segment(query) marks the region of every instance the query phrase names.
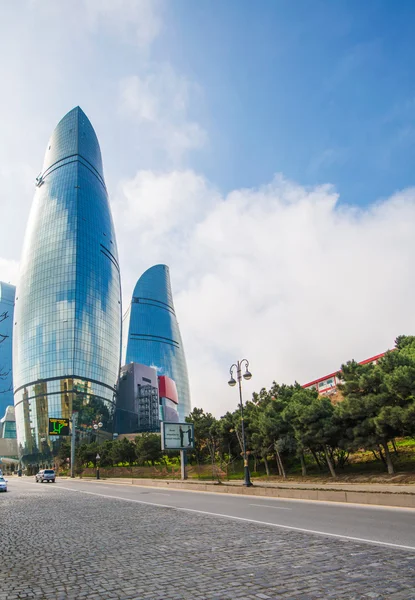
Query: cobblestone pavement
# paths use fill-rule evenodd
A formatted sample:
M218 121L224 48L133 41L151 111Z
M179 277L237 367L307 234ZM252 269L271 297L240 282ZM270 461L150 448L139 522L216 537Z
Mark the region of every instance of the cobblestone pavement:
M257 600L368 599L415 600L415 553L378 546L328 538L214 517L66 491L56 487L18 486L0 497L1 554L0 565L0 600L13 600L22 598L51 599L72 599L233 600Z

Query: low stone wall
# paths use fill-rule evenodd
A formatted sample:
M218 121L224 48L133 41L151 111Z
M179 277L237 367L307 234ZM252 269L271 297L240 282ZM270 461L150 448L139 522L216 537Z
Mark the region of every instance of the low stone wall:
M180 465L171 467L151 466L115 467L100 467L100 476L108 478L163 478L180 479L181 475L181 470ZM212 466L208 465L194 466L189 465L186 467L189 477L212 477ZM81 475L84 477L94 477L96 473L96 468L86 468ZM226 474L215 466L214 477L224 477Z

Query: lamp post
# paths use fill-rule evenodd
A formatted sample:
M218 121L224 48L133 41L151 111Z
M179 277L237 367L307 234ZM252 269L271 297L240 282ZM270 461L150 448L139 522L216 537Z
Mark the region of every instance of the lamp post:
M244 481L243 485L248 487L253 485L250 479L250 475L249 468L244 425L244 419L242 395L242 390L241 383L242 377L246 380L251 380L252 375L248 369L249 363L247 359L243 359L230 367L230 373L231 377L228 383L232 388L236 385L236 381L233 376L233 370L236 369L237 378L239 389L239 393L241 417L242 438L244 465ZM245 365L245 373L242 375L242 365Z
M96 459L96 479L98 480L100 479L99 464L100 456L97 452Z
M70 473L71 478L75 478L75 457L76 435L76 428L78 416L78 411L77 413L76 411L72 413L72 421L71 444L71 451L70 464L71 468Z

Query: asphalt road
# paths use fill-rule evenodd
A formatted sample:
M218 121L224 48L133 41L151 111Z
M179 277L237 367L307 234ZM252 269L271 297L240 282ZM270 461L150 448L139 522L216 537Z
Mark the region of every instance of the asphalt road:
M93 482L62 480L54 484L36 484L33 478L11 478L8 494L0 494L1 573L0 600L80 600L268 600L415 600L415 548L413 532L414 511L333 504L234 496Z
M415 551L415 510L392 507L388 508L363 505L354 505L338 503L282 499L200 492L115 484L107 484L103 481L58 480L55 484L34 484L34 478L23 478L16 481L18 485L54 486L69 491L133 502L149 504L208 515L221 516L254 523L266 524L281 528L313 534L320 534L363 542L378 543L386 546Z

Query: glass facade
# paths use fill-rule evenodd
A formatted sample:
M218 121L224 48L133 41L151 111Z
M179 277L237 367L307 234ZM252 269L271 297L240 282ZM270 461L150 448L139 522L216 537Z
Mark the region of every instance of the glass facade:
M0 438L7 439L16 439L16 427L14 406L11 405L7 407L4 417L0 421Z
M16 287L7 283L0 282L0 418L4 415L7 407L13 405L13 389L12 366L12 347L13 327L14 309L15 295Z
M41 174L36 179L37 188L27 228L15 305L13 358L14 399L19 450L24 463L48 462L55 452L58 443L47 435L49 417L71 417L73 409L79 411L78 423L91 427L93 421L102 421L106 430L111 432L114 410L114 396L120 361L121 309L120 277L116 241L103 174L100 148L94 129L83 111L78 107L68 113L56 127L49 141Z
M166 375L175 381L177 389L179 405L178 410L180 419L184 420L191 410L188 376L182 341L174 308L170 282L169 270L166 265L156 265L146 271L137 282L133 295L132 301L123 320L124 333L123 354L123 364L134 362L150 366L156 368L158 375Z

